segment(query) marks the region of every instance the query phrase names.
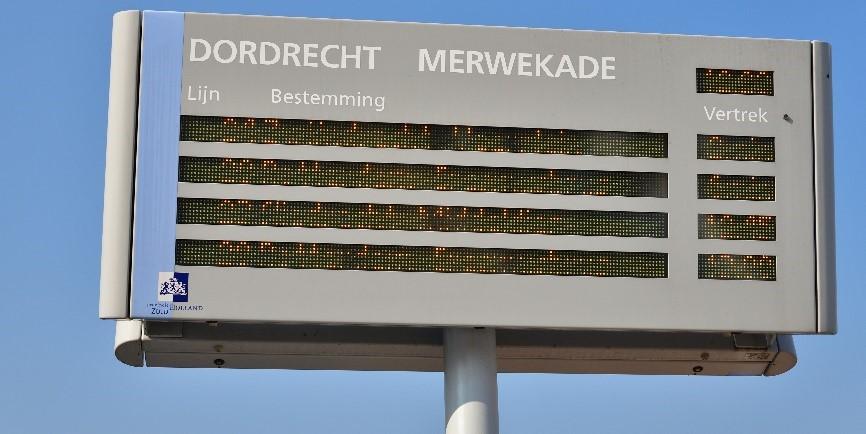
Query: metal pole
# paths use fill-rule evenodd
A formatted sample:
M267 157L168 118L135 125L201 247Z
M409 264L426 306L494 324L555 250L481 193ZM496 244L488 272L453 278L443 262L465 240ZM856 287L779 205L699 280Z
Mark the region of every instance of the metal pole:
M496 350L495 329L485 328L449 328L444 331L446 434L499 434Z

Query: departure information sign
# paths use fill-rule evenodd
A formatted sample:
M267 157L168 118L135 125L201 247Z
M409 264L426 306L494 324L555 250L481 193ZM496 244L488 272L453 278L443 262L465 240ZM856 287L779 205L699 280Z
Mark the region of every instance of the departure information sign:
M242 322L794 333L835 332L831 126L829 47L819 42L677 36L153 12L142 12L137 25L115 26L114 44L134 51L114 53L107 167L101 317L170 321L238 321Z

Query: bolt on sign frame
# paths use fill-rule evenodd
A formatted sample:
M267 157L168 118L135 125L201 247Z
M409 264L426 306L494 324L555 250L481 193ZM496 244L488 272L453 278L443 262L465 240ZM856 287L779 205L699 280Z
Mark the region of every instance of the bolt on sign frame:
M678 333L821 334L836 331L830 48L822 42L178 13L129 11L116 14L113 39L100 306L100 317L148 323L236 323L278 328L309 325L449 327L474 326L521 330L610 331Z

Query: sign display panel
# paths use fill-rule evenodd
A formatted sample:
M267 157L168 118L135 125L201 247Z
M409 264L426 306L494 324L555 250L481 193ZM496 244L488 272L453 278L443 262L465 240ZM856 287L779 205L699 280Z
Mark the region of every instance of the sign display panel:
M106 224L106 237L128 232L129 270L103 270L103 293L120 300L117 317L152 320L587 329L825 333L834 331L833 294L832 224L827 225L826 186L832 179L831 144L819 125L830 112L819 65L830 61L824 45L810 42L218 15L144 12L140 23L135 142L110 146L130 146L128 163L134 168L127 203L106 203L106 207L131 206L132 215L120 229Z

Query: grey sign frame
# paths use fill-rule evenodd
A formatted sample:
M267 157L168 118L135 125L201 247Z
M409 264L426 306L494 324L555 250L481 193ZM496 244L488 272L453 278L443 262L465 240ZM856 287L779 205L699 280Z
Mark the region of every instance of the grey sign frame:
M537 328L792 333L835 333L835 312L831 82L829 45L820 42L652 35L260 17L153 13L150 28L146 13L130 12L116 15L113 42L103 244L100 317L182 321L216 321ZM308 270L260 270L180 266L158 271L190 272L192 303L202 310L172 310L169 316L149 316L140 309L155 297L155 286L136 289L135 273L143 267L145 238L134 229L158 204L143 202L143 136L161 133L162 124L145 117L145 104L169 103L142 92L149 65L176 64L180 89L168 89L169 94L203 83L222 92L228 103L207 105L177 98L175 108L156 108L158 115L207 115L554 128L667 132L670 138L669 158L632 160L614 157L528 155L411 151L247 144L242 150L232 144L176 142L176 155L292 158L550 168L658 171L669 173L669 198L570 197L437 192L355 190L178 184L175 191L181 196L329 200L631 210L668 212L671 237L666 240L528 236L503 234L379 233L317 229L164 225L160 228L174 237L506 247L669 252L669 278L656 281L616 278L495 275L491 276ZM148 30L164 25L163 18L182 25L178 52L189 53L189 39L323 41L334 44L382 46L376 70L270 69L237 63L213 65L148 55ZM414 71L398 59L414 64L418 47L455 49L470 44L480 50L571 53L616 58L616 80L563 80L540 77L486 76ZM381 112L328 110L311 105L285 106L261 103L261 91L284 81L287 73L298 86L387 96L389 107ZM696 239L695 215L702 212L769 213L780 216L779 239L769 242ZM695 134L773 135L779 144L776 163L699 161L694 158L693 143ZM746 254L770 252L780 258L776 282L697 280L697 254L711 252ZM776 176L776 202L765 203L698 200L693 193L696 173L722 173ZM707 66L775 71L776 96L710 95L694 93L694 68ZM720 123L703 117L702 106L761 108L770 114L769 125ZM244 297L236 290L254 281L258 287L256 297ZM298 287L280 282L316 282ZM516 109L508 100L520 100L524 105Z

